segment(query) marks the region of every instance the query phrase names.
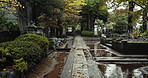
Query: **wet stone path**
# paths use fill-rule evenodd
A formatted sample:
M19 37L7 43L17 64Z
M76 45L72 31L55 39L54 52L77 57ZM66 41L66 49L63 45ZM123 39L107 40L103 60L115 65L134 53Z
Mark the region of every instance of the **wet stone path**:
M89 52L89 48L84 41L82 37L79 36L74 39L74 43L72 47L69 55L66 61L66 63L61 74L60 78L102 78L101 74L98 68L97 67L97 63L96 65L95 61L93 61L91 54Z

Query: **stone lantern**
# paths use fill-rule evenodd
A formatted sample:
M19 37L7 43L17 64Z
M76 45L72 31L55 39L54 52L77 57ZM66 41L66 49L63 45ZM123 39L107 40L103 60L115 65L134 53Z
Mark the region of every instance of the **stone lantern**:
M94 26L94 35L97 36L98 36L98 26L97 25L98 23L95 19Z
M31 25L26 27L27 29L27 33L34 34L36 33L36 27L33 22Z
M39 35L43 35L43 27L39 26L37 27L36 28L36 34Z
M43 35L43 28L40 26L35 26L33 22L31 25L26 27L27 29L27 33L30 34L28 33L32 34Z

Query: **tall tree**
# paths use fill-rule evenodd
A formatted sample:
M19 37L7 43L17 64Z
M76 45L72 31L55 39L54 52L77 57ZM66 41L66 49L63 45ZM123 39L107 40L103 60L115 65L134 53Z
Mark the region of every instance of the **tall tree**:
M50 37L51 36L57 36L63 34L61 33L62 29L62 26L63 28L62 23L62 18L63 14L64 4L63 0L40 0L36 1L37 5L41 5L36 8L38 10L36 10L38 21L40 25L45 27L45 30L46 32L51 31ZM48 30L49 29L51 30Z
M104 21L105 23L107 20L108 12L107 11L107 7L106 3L101 0L87 0L86 3L87 4L82 7L82 13L81 11L82 18L81 22L82 26L83 29L81 30L93 30L93 27L95 19L97 19L97 18Z
M132 21L133 15L134 14L132 14L134 10L135 5L133 1L129 1L129 7L128 20L128 31L131 32L132 32L133 27L132 23L133 25L133 19Z
M81 19L81 16L79 14L82 10L81 11L82 5L85 5L84 1L86 0L64 0L65 5L64 8L64 12L63 19L67 25L74 26L76 26L78 23L79 19Z
M114 33L122 34L126 32L127 32L128 28L127 24L128 26L128 14L127 9L123 9L121 10L115 10L114 12L110 13L108 20L109 23L114 23L113 30Z
M118 8L120 5L121 3L123 7L124 4L124 6L129 7L129 17L128 22L129 20L128 26L130 27L128 27L130 32L131 32L133 27L133 23L135 23L137 19L138 21L141 15L142 16L143 16L143 21L142 32L144 32L145 31L147 27L146 23L146 19L145 21L144 19L147 15L148 11L147 7L148 9L148 1L146 0L104 0L108 2L106 3L111 3L112 4L111 8L112 7L116 8L114 7ZM142 8L143 9L141 9L137 11L133 11L133 9L137 8L133 6L135 6L136 5Z

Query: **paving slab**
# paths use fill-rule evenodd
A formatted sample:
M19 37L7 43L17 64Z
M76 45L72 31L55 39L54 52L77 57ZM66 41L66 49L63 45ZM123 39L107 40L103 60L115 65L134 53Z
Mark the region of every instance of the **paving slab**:
M64 67L61 75L60 78L103 78L100 71L99 70L97 65L94 60L89 58L93 58L92 57L89 52L90 52L89 49L89 48L86 44L82 37L78 36L79 37L75 37L74 42L69 55L65 65ZM87 59L86 56L89 56ZM87 52L89 53L85 53L85 51ZM90 55L85 55L88 54Z

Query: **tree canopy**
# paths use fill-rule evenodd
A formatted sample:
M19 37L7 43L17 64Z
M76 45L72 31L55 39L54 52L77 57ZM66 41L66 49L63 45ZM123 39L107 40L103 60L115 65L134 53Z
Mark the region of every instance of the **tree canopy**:
M81 24L82 26L82 30L93 30L94 22L96 18L97 20L97 18L104 21L105 22L107 22L107 15L108 17L107 7L106 3L101 0L87 0L85 3L87 4L82 7L82 12L80 13L82 16Z
M127 32L128 18L128 13L126 8L125 10L123 9L121 10L115 10L112 14L111 12L108 19L108 23L114 23L113 28L113 32L115 33L122 34L126 32Z

